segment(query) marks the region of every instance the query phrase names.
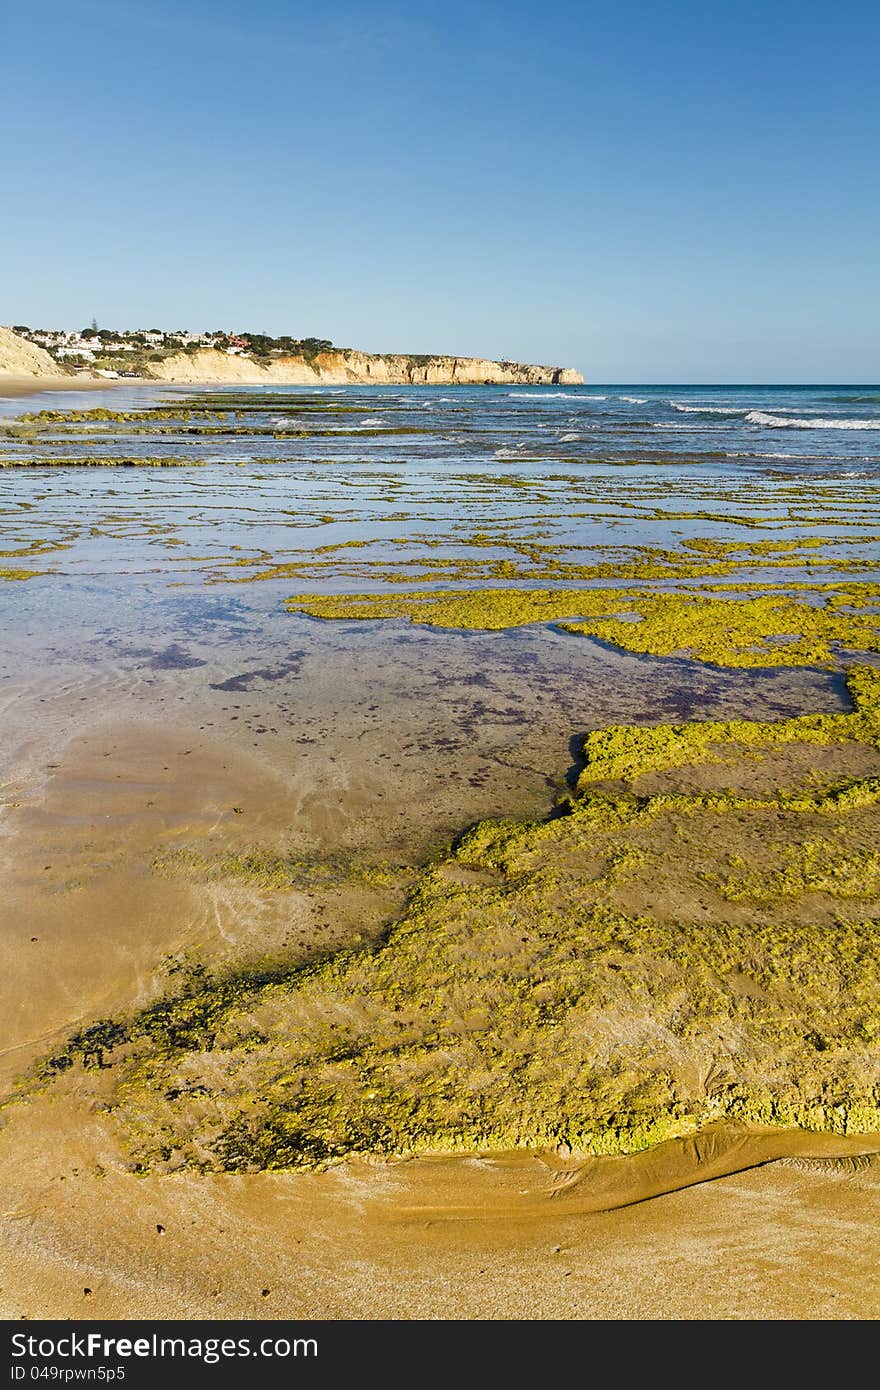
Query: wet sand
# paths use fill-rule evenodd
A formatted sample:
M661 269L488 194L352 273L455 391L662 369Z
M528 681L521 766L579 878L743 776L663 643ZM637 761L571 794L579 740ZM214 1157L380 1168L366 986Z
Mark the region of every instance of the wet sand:
M863 1319L880 1314L880 1292L874 1255L880 1176L877 1164L857 1159L862 1143L819 1136L718 1136L702 1171L723 1173L775 1153L820 1154L850 1148L850 1161L795 1158L748 1168L646 1201L659 1183L693 1182L698 1173L690 1141L632 1159L593 1160L579 1171L542 1157L444 1159L378 1164L352 1162L326 1172L244 1176L133 1177L116 1171L99 1120L63 1112L51 1118L35 1107L0 1138L8 1184L0 1265L3 1317L120 1318L130 1317L305 1318ZM640 1198L636 1204L608 1211L593 1208ZM66 1136L48 1151L46 1133Z
M873 1255L878 1211L878 1168L859 1159L880 1147L873 1139L730 1132L661 1147L632 1158L577 1161L558 1155L347 1163L328 1172L231 1176L135 1176L89 1090L49 1094L6 1108L0 1146L6 1192L0 1265L3 1315L13 1317L640 1318L865 1318L880 1313ZM380 840L395 822L375 773L384 740L376 736L370 775L358 778L350 751L342 784L325 781L342 749L332 737L310 775L279 762L259 739L219 739L189 717L162 728L132 719L138 697L130 690L117 706L129 719L97 719L90 712L52 730L52 696L42 737L21 735L6 821L7 907L2 959L5 987L17 1007L4 1011L3 1067L7 1083L78 1024L142 1003L163 989L162 957L191 950L212 963L272 948L319 954L371 929L365 903L337 896L332 914L320 894L189 883L150 872L155 855L172 844L285 843L296 825L318 840L350 841L345 816L334 822L328 800L349 801L359 823L371 818ZM474 791L459 749L451 804L439 819L459 813ZM526 768L506 792L512 801L547 797ZM387 777L399 800L407 783L397 767ZM423 840L439 831L429 812L422 821Z
M113 387L113 379L82 377L21 377L0 373L0 399L10 399L48 393L71 391L85 391ZM128 385L133 384L130 379L124 379L124 383Z

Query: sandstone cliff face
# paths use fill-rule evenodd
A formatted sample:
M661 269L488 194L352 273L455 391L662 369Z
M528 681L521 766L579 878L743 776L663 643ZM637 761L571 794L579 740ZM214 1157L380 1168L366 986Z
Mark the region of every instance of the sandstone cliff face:
M0 375L18 378L43 377L59 378L65 375L64 370L45 350L32 344L14 333L8 328L0 327Z
M152 378L163 381L181 383L278 384L313 384L319 379L302 358L273 359L266 367L259 366L253 359L237 355L231 356L213 349L201 349L191 354L180 353L169 356L158 362L149 363L146 369Z
M146 370L153 379L169 382L192 383L339 385L350 384L431 385L581 385L584 378L573 369L447 356L414 358L403 355L379 355L350 350L331 350L310 358L295 355L269 359L264 364L250 357L230 355L211 349L203 349L191 354L179 353L149 364ZM46 351L0 326L0 375L21 378L61 378L68 374Z
M330 384L458 385L479 384L542 385L583 385L583 377L573 369L499 362L473 358L441 356L415 359L402 355L378 355L353 351L331 350L308 359L298 355L274 358L262 364L249 357L230 355L211 349L202 349L192 354L178 353L150 366L150 374L156 379L170 382L264 384Z

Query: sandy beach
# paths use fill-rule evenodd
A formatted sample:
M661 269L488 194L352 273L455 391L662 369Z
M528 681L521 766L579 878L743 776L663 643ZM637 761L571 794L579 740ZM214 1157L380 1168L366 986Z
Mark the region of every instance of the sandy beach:
M74 1120L80 1139L46 1155L43 1132L18 1131L15 1160L4 1154L8 1188L2 1263L4 1317L113 1318L178 1316L190 1318L791 1319L872 1319L880 1310L874 1243L878 1190L877 1163L792 1157L736 1172L736 1165L774 1151L821 1153L822 1143L762 1137L739 1140L729 1158L733 1174L614 1210L596 1211L588 1188L601 1174L584 1174L580 1186L560 1187L558 1167L539 1158L438 1159L379 1165L352 1163L325 1173L242 1177L131 1178L106 1167L97 1175L91 1170L95 1153L106 1159L98 1120L83 1137L81 1117L62 1112L49 1121L56 1134ZM601 1200L628 1200L657 1191L632 1159L604 1161L635 1170L632 1177L608 1173ZM694 1182L693 1155L672 1155L662 1181L673 1182L676 1161Z
M627 1158L579 1159L554 1153L350 1163L326 1172L240 1176L136 1176L92 1087L76 1083L71 1092L6 1106L0 1149L6 1196L0 1264L3 1316L10 1318L254 1317L349 1318L866 1318L880 1313L880 1291L873 1254L880 1176L879 1139L722 1127ZM229 805L242 803L265 841L299 814L291 787L257 758L184 727L174 732L86 720L87 734L32 748L53 765L9 813L6 919L19 929L4 937L3 972L10 1001L1 1063L8 1083L59 1034L154 994L156 961L194 948L215 963L254 950L288 949L294 929L307 953L352 939L382 925L374 905L343 891L333 895L329 924L306 895L264 895L220 885L209 891L149 874L150 859L169 838L214 834L233 842L242 820Z
M14 399L35 395L41 396L47 393L105 390L112 386L113 382L103 378L83 376L22 376L0 373L0 399Z

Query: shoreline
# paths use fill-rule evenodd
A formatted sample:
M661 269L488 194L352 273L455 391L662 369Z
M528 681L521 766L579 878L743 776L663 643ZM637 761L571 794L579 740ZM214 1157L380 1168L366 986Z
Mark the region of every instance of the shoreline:
M90 390L113 387L122 384L133 384L142 380L147 384L147 379L82 377L25 377L0 373L0 399L14 399L31 395L64 391Z
M0 1258L2 1316L116 1320L164 1315L170 1305L182 1319L235 1317L579 1319L758 1318L859 1319L876 1315L878 1303L870 1211L880 1178L876 1159L851 1152L841 1157L801 1149L801 1135L781 1131L783 1154L761 1158L775 1138L754 1132L703 1132L703 1178L654 1192L658 1171L675 1167L697 1136L624 1159L594 1159L588 1176L548 1155L515 1154L375 1162L354 1159L328 1170L292 1174L135 1176L110 1166L62 1181L87 1156L80 1136L48 1154L38 1120L19 1131ZM628 1205L611 1200L622 1179L631 1180ZM92 1117L90 1150L105 1132L100 1116ZM57 1133L71 1113L63 1108L56 1118ZM784 1277L795 1259L800 1278Z
M434 381L373 381L368 378L358 380L329 375L306 378L274 376L268 373L262 377L219 376L215 377L153 377L147 376L104 378L87 376L77 377L23 377L0 373L0 400L52 392L105 389L124 387L134 388L141 387L163 388L197 393L203 389L262 387L320 389L346 387L390 387L450 389L462 388L519 386L533 390L543 388L551 391L558 388L559 383L549 382L468 380ZM562 383L569 387L585 383Z

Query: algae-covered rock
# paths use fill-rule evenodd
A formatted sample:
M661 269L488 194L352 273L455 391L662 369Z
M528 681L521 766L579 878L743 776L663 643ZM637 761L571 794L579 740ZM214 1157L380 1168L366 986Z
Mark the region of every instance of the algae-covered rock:
M442 627L495 631L538 622L557 622L566 632L597 637L626 650L658 656L681 654L716 665L738 667L833 665L836 647L863 652L880 652L880 612L875 611L880 590L875 583L853 583L845 585L800 586L801 598L782 591L752 597L724 596L698 590L676 593L600 588L469 589L462 591L417 591L395 594L315 596L300 595L287 600L288 609L324 619L401 619Z
M103 1020L78 1034L42 1068L44 1084L80 1086L100 1074L105 1099L137 1166L244 1171L322 1165L358 1152L382 1155L557 1145L592 1153L631 1152L721 1118L846 1133L880 1130L880 940L876 912L880 807L880 672L858 667L848 676L853 712L760 723L740 721L601 730L589 736L579 791L568 807L540 822L482 822L414 879L408 903L377 942L296 968L277 961L220 978L190 970L179 990L127 1019ZM249 875L272 892L304 873L302 864L278 866L257 853L190 867L213 875ZM715 768L713 790L682 790L684 776ZM809 778L791 781L792 769L812 762ZM821 750L829 749L828 776L821 778Z

